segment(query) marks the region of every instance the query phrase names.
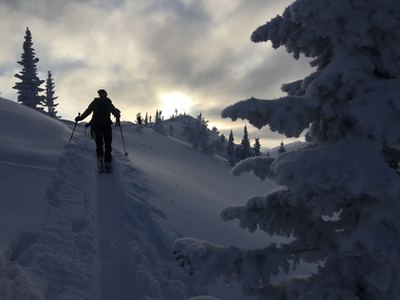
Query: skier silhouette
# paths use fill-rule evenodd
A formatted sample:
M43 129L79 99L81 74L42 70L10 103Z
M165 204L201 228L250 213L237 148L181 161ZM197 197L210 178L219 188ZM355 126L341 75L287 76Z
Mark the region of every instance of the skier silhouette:
M92 113L93 113L91 121L86 126L91 126L91 137L96 141L96 154L102 169L104 168L106 172L111 170L112 132L110 114L112 113L116 118L116 126L120 126L120 111L113 105L111 100L107 97L107 93L104 89L100 89L98 92L99 97L94 99L83 113L75 118L75 122L81 121Z

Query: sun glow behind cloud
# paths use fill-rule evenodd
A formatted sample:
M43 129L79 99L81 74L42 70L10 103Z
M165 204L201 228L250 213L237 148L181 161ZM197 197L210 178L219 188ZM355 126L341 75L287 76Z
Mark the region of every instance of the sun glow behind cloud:
M169 118L170 116L175 115L176 111L179 114L183 113L190 114L190 113L192 102L191 98L179 92L172 92L174 93L163 94L161 97L162 105L162 109L161 107L162 114L165 118Z

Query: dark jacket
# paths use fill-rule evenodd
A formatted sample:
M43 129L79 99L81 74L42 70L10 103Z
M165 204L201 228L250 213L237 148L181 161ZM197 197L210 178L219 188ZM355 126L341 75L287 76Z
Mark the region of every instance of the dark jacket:
M88 107L79 118L81 121L93 112L92 118L89 123L92 127L98 125L108 124L112 124L110 117L111 112L119 121L120 115L120 111L117 109L115 107L110 99L106 97L102 97L100 98L96 98L90 103Z

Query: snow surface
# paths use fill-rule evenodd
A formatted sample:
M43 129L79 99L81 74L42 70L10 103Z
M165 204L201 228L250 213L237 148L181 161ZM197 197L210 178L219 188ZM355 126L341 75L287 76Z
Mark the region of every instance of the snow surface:
M202 153L174 138L155 133L152 129L124 122L122 128L129 157L125 156L119 127L114 128L113 174L98 174L94 153L94 144L82 123L78 125L71 144L68 142L74 123L56 120L14 102L0 98L0 123L1 133L0 156L1 195L0 206L0 299L189 299L246 299L240 294L238 285L221 280L212 286L199 286L195 278L180 267L173 254L173 243L179 237L191 237L222 245L231 245L248 249L262 247L276 240L260 232L250 233L240 228L237 222L222 222L220 213L226 206L241 205L251 196L265 194L278 186L268 179L262 182L249 173L234 178L230 173L231 168L223 158Z

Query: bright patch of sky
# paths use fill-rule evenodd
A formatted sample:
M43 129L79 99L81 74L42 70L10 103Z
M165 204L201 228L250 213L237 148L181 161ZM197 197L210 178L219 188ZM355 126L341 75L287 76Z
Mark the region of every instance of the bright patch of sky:
M176 93L170 93L162 95L161 98L163 102L163 105L161 109L163 115L167 118L168 118L173 115L178 114L186 114L184 113L191 115L191 106L192 102L190 98L190 97L178 92L174 92Z

